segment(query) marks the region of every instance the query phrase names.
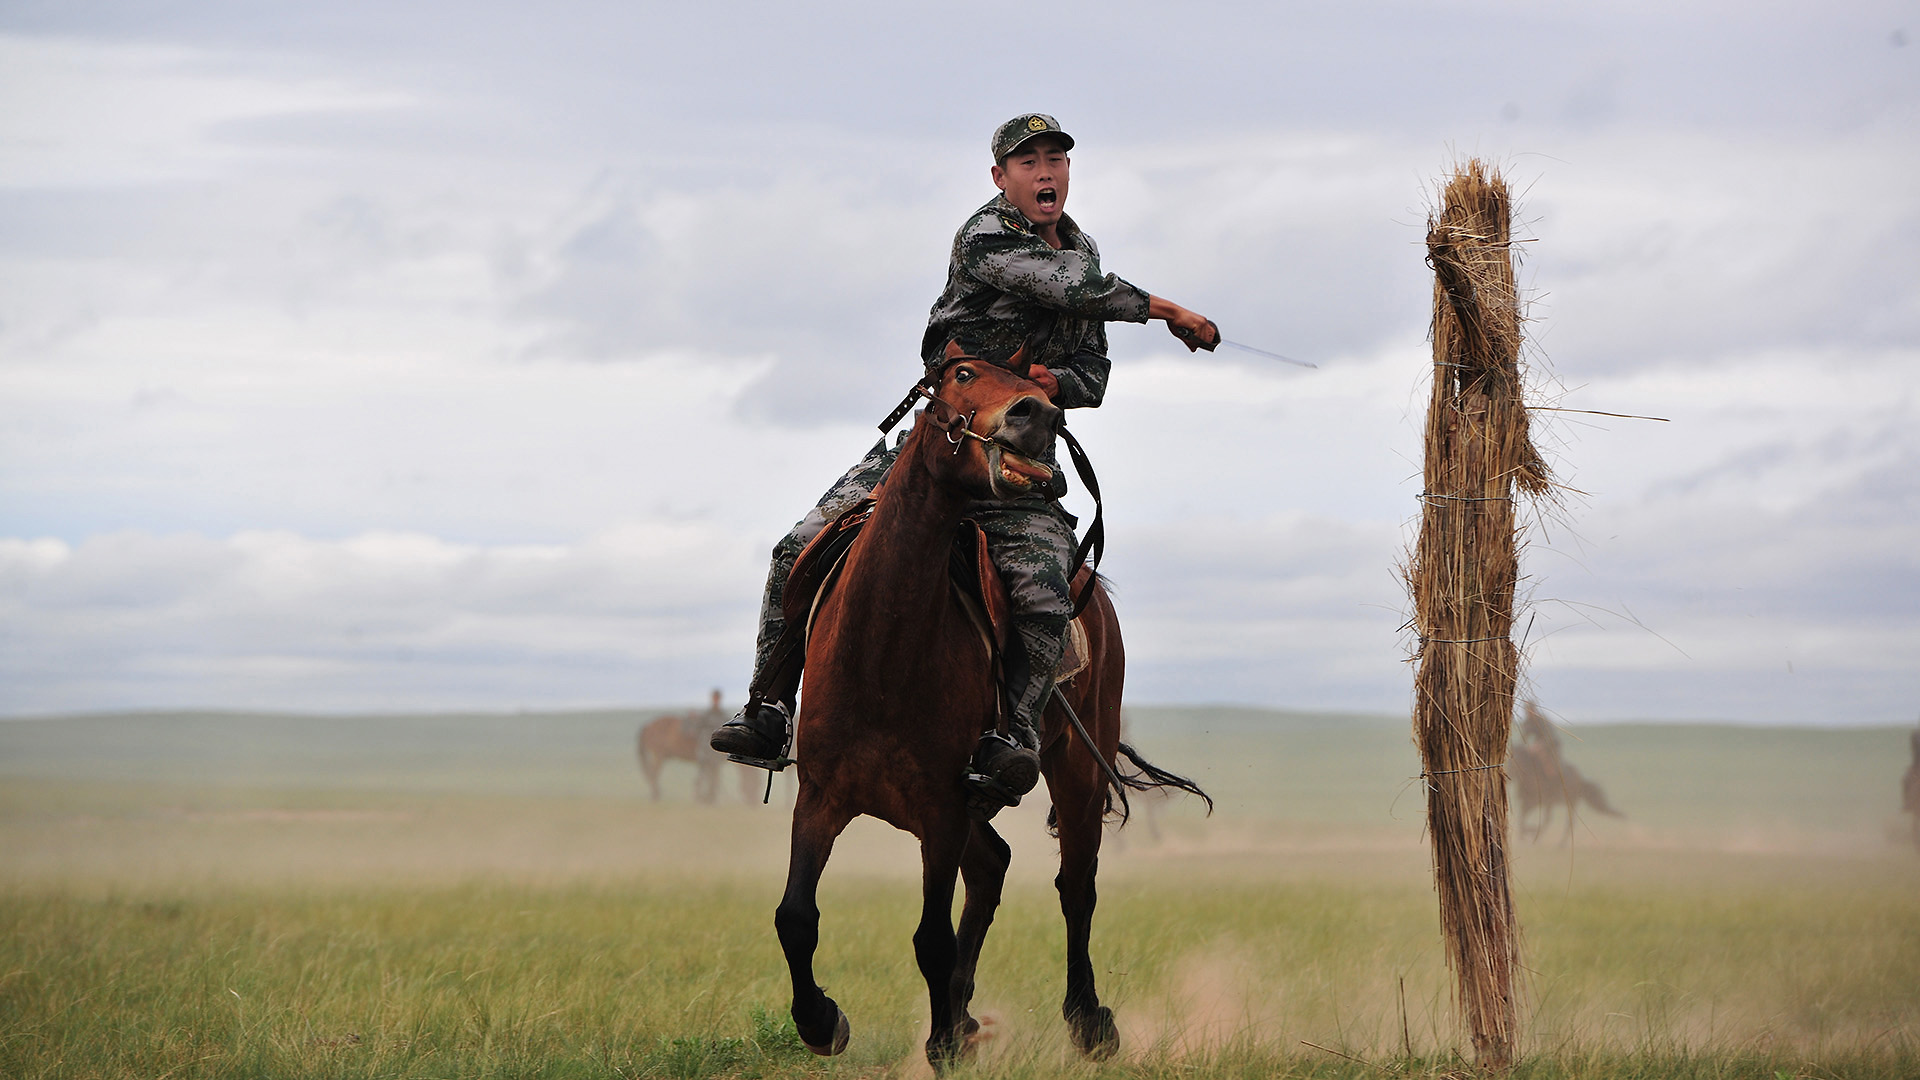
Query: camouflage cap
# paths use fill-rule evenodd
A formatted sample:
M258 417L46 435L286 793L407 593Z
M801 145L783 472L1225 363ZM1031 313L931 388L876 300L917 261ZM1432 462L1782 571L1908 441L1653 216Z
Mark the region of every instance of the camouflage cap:
M1028 113L1014 117L997 128L992 139L993 158L996 163L1001 162L1026 142L1041 135L1049 135L1059 140L1067 151L1074 147L1074 139L1061 129L1056 119L1048 114Z

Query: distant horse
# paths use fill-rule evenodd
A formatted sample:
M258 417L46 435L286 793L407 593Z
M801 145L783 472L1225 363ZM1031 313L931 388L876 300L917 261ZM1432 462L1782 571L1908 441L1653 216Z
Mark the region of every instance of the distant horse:
M707 734L725 718L720 707L722 692L714 689L709 710L705 713L669 714L658 717L642 727L636 740L640 766L649 783L653 801L659 801L661 794L659 779L661 768L666 761L679 760L693 764L696 769L694 795L697 801L710 804L715 801L718 785L719 767L724 757L707 747ZM743 794L752 781L750 776L743 779Z
M1514 782L1520 805L1517 828L1525 831L1529 816L1537 811L1539 816L1529 836L1530 840L1537 841L1552 817L1556 805L1564 803L1567 816L1566 833L1561 842L1566 843L1572 839L1577 804L1583 801L1600 813L1616 817L1626 816L1609 804L1601 788L1559 757L1557 743L1542 741L1514 743L1509 754L1510 774Z
M985 642L950 583L949 558L958 526L975 500L1010 498L1047 485L1051 471L1037 462L1051 450L1059 412L1022 376L965 356L948 362L880 491L866 526L845 556L836 586L818 601L806 647L806 678L795 743L799 788L793 815L789 876L774 919L793 983L792 1013L800 1039L817 1054L837 1054L847 1046L850 1029L844 1011L816 985L812 963L818 940L817 885L836 838L854 816L872 815L916 836L923 860L923 907L912 945L929 993L931 1028L925 1054L938 1070L968 1051L979 1023L968 1014L982 943L1000 899L1011 849L989 824L970 818L962 780L982 731L994 725L997 695ZM1062 860L1056 883L1066 924L1067 986L1063 1009L1075 1047L1091 1058L1110 1056L1119 1044L1111 1011L1098 1000L1088 948L1103 821L1111 799L1102 767L1124 753L1146 776L1128 778L1135 787L1174 786L1197 792L1192 783L1149 766L1118 739L1124 661L1117 618L1096 577L1083 573L1084 587L1093 589L1084 617L1092 664L1060 688L1090 731L1093 747L1072 733L1057 704L1046 713L1042 758ZM957 933L951 915L957 875L965 879L965 900Z
M1912 761L1904 775L1902 784L1903 808L1907 813L1913 816L1912 829L1912 836L1916 849L1920 849L1920 730L1910 734L1912 754Z

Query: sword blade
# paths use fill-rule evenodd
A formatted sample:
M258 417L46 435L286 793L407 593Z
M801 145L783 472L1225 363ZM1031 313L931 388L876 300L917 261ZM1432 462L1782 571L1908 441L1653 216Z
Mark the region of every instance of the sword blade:
M1296 359L1236 342L1223 339L1218 343L1232 348L1289 364L1311 369L1317 369L1317 364Z

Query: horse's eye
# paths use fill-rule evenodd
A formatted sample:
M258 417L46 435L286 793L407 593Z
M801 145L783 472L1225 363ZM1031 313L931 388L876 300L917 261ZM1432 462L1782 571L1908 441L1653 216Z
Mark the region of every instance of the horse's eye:
M964 383L972 381L975 377L975 372L969 367L962 366L955 371L954 380L958 383Z

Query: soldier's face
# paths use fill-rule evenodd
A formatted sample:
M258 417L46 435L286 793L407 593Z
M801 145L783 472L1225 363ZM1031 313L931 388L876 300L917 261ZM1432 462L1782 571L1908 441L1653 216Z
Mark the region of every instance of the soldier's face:
M992 175L996 185L1013 205L1019 209L1037 226L1049 227L1057 224L1063 214L1068 193L1070 160L1066 152L1057 141L1044 137L1030 141L993 168Z

